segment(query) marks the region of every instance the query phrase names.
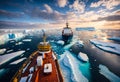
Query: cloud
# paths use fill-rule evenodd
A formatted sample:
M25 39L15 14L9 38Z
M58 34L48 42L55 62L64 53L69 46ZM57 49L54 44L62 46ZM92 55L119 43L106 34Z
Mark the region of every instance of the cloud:
M120 15L120 10L116 10L114 13L117 15Z
M92 3L91 3L90 7L98 7L102 5L103 4L103 0L100 0L100 1Z
M45 10L41 10L39 7L35 7L30 13L30 17L33 18L40 19L47 20L50 21L48 20L55 21L62 20L64 18L65 19L66 18L65 15L57 11L52 9L52 8L49 7L51 6L47 6L46 5Z
M59 6L60 7L65 7L67 4L68 0L59 0L57 1Z
M90 21L95 20L100 17L100 15L95 13L95 11L90 11L88 12L83 13L85 14L80 15L80 19L84 20L85 21Z
M120 13L119 15L120 11L118 10L116 10L112 12L110 12L105 9L101 9L96 12L94 11L88 11L82 14L81 13L79 17L76 18L79 20L86 22L90 22L103 21L116 21L120 20Z
M85 3L81 1L77 0L75 0L73 4L69 6L74 12L79 14L84 12L85 10Z
M4 10L0 10L0 16L6 17L9 18L19 18L23 16L25 14L22 12L12 12Z
M111 21L104 23L103 27L114 29L120 29L120 21Z
M116 6L120 5L120 1L118 0L100 0L100 1L92 3L91 3L90 7L98 7L102 6L107 7L105 8L111 10L112 9Z
M120 27L120 22L112 22L104 24L106 26L112 26L119 25Z
M48 13L53 13L53 11L51 7L49 5L45 4L44 5L44 6Z
M94 21L104 21L102 20L111 21L119 21L120 19L120 15L112 15L110 16L104 17L100 17L96 20Z
M25 23L21 22L17 22L5 21L0 21L0 29L3 29L1 28L6 29L4 28L8 29L12 28L11 29L13 28L20 29L23 28L21 29L28 28L37 28L38 25L37 24Z

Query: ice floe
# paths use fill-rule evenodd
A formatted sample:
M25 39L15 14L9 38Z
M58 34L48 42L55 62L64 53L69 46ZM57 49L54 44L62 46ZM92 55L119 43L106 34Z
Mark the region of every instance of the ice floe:
M64 45L64 41L60 40L56 42L58 43L56 44Z
M76 31L95 31L95 28L93 27L78 27L77 26Z
M105 42L93 39L89 41L92 43L97 47L105 51L111 52L112 53L119 54L120 56L120 45L115 43Z
M4 54L6 50L5 47L4 49L0 49L0 54Z
M0 56L0 65L14 58L15 57L16 57L24 53L26 51L17 51L17 52L6 54L2 56Z
M27 51L31 49L29 48L27 48Z
M20 45L24 43L21 42L19 42L14 45Z
M31 39L24 39L23 42L31 42Z
M71 71L71 76L72 82L88 82L88 79L84 77L77 67L76 63L73 61L75 61L72 56L71 56L69 51L67 51L63 54L65 55L63 59L63 61L64 65L70 69ZM82 78L82 79L81 80L81 78Z
M50 42L54 42L54 40L50 40Z
M9 64L17 64L21 62L27 58L22 58L20 59L19 59Z
M79 40L76 42L77 47L78 46L81 47L85 46L84 45L83 41Z
M9 50L6 52L9 53L13 51L13 49Z
M99 70L100 74L101 74L105 76L109 81L110 79L110 82L120 82L120 77L119 77L110 71L107 67L103 65L99 65L100 72Z
M87 62L89 60L87 54L80 52L79 51L78 58L84 62Z
M0 35L0 45L2 45L6 43L8 39L7 34L3 34L5 35Z
M0 45L2 45L11 40L13 40L17 41L24 37L25 36L21 33L15 33L15 38L14 39L10 39L7 33L6 33L2 35L0 35Z
M120 37L110 37L112 38L107 38L110 40L120 41Z
M22 33L17 33L15 34L16 38L15 37L16 41L18 41L24 37L26 36Z

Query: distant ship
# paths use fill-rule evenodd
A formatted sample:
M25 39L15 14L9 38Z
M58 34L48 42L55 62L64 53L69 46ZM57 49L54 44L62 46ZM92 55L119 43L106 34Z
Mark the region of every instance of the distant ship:
M73 35L72 29L69 27L68 28L68 23L66 23L66 27L62 30L62 38L64 42L65 40L65 43L70 43L72 39Z
M47 41L46 43L46 36L44 31L43 36L43 42L40 42L38 46L38 50L36 51L32 54L30 56L20 68L18 71L11 80L11 82L64 82L62 74L59 66L58 61L55 54L52 50L50 45ZM34 48L34 45L33 46Z

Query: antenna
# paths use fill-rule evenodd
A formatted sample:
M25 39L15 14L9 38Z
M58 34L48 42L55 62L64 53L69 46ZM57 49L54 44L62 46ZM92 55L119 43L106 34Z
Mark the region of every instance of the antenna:
M68 29L68 19L66 22L66 26Z
M44 45L46 41L46 37L45 32L42 28L43 35L43 39Z

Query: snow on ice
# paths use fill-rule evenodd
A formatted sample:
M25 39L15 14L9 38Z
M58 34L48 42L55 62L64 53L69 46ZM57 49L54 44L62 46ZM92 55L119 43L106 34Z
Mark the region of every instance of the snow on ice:
M110 37L112 38L107 38L110 40L120 41L120 37Z
M105 51L107 51L112 53L119 54L120 56L120 45L115 43L105 42L93 39L89 41L97 47Z
M63 64L71 70L70 74L71 72L71 80L74 82L88 82L88 79L83 76L85 75L82 75L82 74L79 70L75 62L73 61L75 61L73 57L72 56L69 51L67 51L64 53ZM81 78L82 78L82 79L81 80Z
M17 64L21 62L27 58L22 58L20 59L19 59L9 64Z
M24 39L23 42L31 42L31 39Z
M64 41L60 40L56 42L59 43L57 44L64 45Z
M0 49L0 54L4 54L6 50L5 47L4 49Z
M100 73L101 74L105 76L106 78L110 80L110 82L120 82L120 77L119 77L110 71L107 67L103 65L99 65Z
M15 57L16 57L24 53L26 51L19 51L15 52L7 54L0 56L0 65L14 58Z
M87 62L89 60L87 54L80 52L79 51L78 57L79 59L85 62Z

